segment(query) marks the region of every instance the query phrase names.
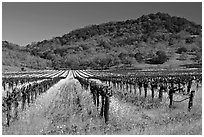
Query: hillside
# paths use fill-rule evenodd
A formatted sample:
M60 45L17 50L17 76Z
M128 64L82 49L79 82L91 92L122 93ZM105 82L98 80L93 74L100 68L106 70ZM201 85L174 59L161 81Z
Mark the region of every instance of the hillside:
M167 63L177 56L180 57L175 59L181 61L178 65L183 65L182 61L189 59L192 63L196 63L201 60L202 38L202 26L187 20L188 19L168 15L167 13L160 13L144 15L137 19L115 22L110 22L97 25L93 25L71 31L71 32L60 37L56 37L52 39L29 44L22 51L28 53L33 57L51 62L50 66L57 69L58 68L87 69L87 68L96 69L102 69L128 67L133 67L140 65L152 66L152 64L161 64L168 67ZM178 51L181 49L185 49L180 52Z
M28 68L33 69L44 69L49 66L51 65L51 61L35 56L31 55L30 53L25 50L25 48L15 44L10 43L6 41L3 41L2 44L2 59L3 71L7 71L12 70L18 71L22 69L21 68L28 70Z

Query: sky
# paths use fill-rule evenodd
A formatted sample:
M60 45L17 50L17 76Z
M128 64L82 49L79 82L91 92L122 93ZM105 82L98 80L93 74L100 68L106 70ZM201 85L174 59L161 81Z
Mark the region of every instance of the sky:
M136 19L144 15L152 13L162 12L170 14L172 16L176 16L183 17L198 24L202 25L202 2L179 2L181 3L175 2L126 2L128 3L120 2L108 2L104 3L98 2L94 3L86 2L78 2L74 3L69 2L49 3L35 3L27 2L29 3L17 2L2 2L2 40L6 40L13 43L17 44L21 46L25 46L32 42L36 42L41 41L47 39L51 39L54 37L61 36L75 29L90 25L97 24L105 23L111 21L121 21L129 19Z

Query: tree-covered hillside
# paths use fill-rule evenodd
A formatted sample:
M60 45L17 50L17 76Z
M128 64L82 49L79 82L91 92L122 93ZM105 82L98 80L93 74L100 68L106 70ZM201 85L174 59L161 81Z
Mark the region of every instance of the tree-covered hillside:
M26 67L36 69L45 69L50 66L52 64L50 60L48 60L35 56L29 54L31 53L27 52L26 52L25 48L15 44L7 42L8 41L2 41L2 65L8 66L23 67L21 68Z
M201 60L202 36L201 26L194 23L183 18L171 16L167 14L158 12L160 13L144 15L137 19L133 20L133 19L124 21L103 23L98 25L93 25L75 30L71 31L71 32L60 37L56 37L52 39L33 43L30 44L25 47L24 51L36 57L51 61L51 67L56 68L61 68L84 69L88 68L97 69L105 69L117 66L134 66L138 64L162 64L173 58L179 48L185 48L187 51L179 53L183 56L184 60L185 54L189 53L194 55L192 60L197 61Z

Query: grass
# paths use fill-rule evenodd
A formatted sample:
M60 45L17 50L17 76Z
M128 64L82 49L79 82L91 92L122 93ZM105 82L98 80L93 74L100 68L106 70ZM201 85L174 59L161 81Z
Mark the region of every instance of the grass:
M174 108L170 109L168 107L168 99L163 99L162 103L160 105L157 101L158 105L154 104L157 102L154 102L152 104L150 100L144 100L144 98L140 98L136 101L134 102L130 97L134 98L132 94L131 96L125 99L123 98L118 99L120 103L121 108L124 112L125 116L121 119L120 123L127 123L130 127L126 129L126 130L118 134L127 134L132 135L136 134L145 135L161 135L159 134L168 135L174 134L181 135L191 134L194 135L201 135L202 133L202 89L200 88L198 92L196 94L194 100L194 105L190 113L187 111L187 107L188 101L185 101L181 103L174 103ZM142 105L138 106L139 102L141 103L142 101ZM119 111L115 113L119 115ZM151 106L152 107L147 107L147 106Z
M57 85L49 92L45 93L37 99L35 104L40 104L41 108L39 111L35 111L35 105L27 110L34 110L28 114L26 118L23 114L19 121L14 122L12 126L3 130L3 134L32 134L59 135L64 135L68 134L75 135L147 135L169 135L174 134L183 135L187 134L200 135L202 134L202 88L195 94L194 105L190 113L187 110L187 101L180 103L174 103L174 108L170 109L168 107L168 100L165 94L162 102L158 102L157 95L154 101L151 101L150 92L148 92L148 96L149 100L142 97L138 98L135 96L131 95L126 98L116 93L110 100L110 119L107 125L104 123L104 119L100 117L96 107L93 103L92 96L88 90L82 89L78 81L74 79L66 80L61 86Z
M169 60L162 64L153 64L141 63L137 63L137 62L128 67L128 69L140 69L138 70L147 69L161 69L165 68L168 69L181 68L186 66L187 64L187 66L191 64L197 64L192 60L190 59L196 56L192 55L188 55L187 53L187 57L186 60L178 60L178 59L180 56L180 54L174 53L170 58ZM115 68L119 69L124 67L119 66L117 67L113 67L110 69L117 69ZM127 66L125 66L124 69L127 69Z
M3 126L3 134L7 135L10 134L25 134L29 135L48 134L78 134L104 134L104 126L105 128L104 119L100 118L98 112L97 114L97 109L94 105L92 101L92 97L88 91L83 91L80 86L78 82L74 79L69 80L65 79L63 83L56 85L46 92L41 95L35 102L32 106L28 107L25 111L19 113L19 120L12 122L11 126L7 127Z
M14 66L10 66L2 65L2 72L10 72L21 71L21 67ZM25 70L28 71L33 71L34 69L24 67Z

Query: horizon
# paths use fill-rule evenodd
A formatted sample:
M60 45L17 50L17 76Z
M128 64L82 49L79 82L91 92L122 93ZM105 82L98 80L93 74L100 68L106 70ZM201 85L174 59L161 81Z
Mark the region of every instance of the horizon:
M51 39L55 37L60 37L76 29L77 29L92 25L101 24L114 21L115 22L119 21L123 21L131 19L137 19L143 15L154 14L158 12L170 14L168 15L173 16L177 16L186 19L202 26L202 2L77 2L65 2L61 3L51 2L43 3L35 2L25 2L21 3L11 2L2 2L2 41L7 41L21 46L25 46L34 42ZM194 9L189 11L189 8Z

